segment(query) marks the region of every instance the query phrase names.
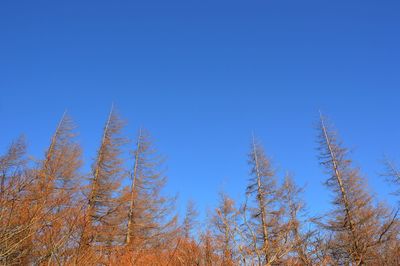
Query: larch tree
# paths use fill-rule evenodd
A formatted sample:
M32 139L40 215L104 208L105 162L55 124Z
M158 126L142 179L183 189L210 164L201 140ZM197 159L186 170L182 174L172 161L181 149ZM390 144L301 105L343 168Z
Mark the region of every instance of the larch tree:
M334 197L333 202L335 209L328 215L329 219L325 222L324 227L333 233L333 239L330 243L331 256L336 263L343 264L360 265L373 264L383 244L395 237L396 223L396 215L390 216L388 209L381 205L375 205L373 198L366 188L365 180L361 175L359 169L353 166L352 160L348 156L348 150L342 146L336 132L331 129L327 124L325 118L321 116L320 123L320 163L324 166L329 177L326 181L326 185L332 192Z
M193 265L198 265L211 266L216 264L216 262L220 260L218 256L215 252L215 240L211 233L209 229L206 229L204 233L201 234L200 239L200 254L199 258L196 262L195 264L190 264Z
M283 195L282 200L285 205L286 221L289 229L291 230L290 235L290 241L292 244L292 253L296 254L292 258L295 263L307 266L318 264L315 258L315 255L310 252L311 238L314 232L303 227L308 221L304 219L305 209L305 204L301 197L303 189L298 187L290 175L287 174L282 185L282 189Z
M221 264L227 266L231 265L235 265L235 261L239 259L237 254L238 236L237 230L238 228L238 211L235 206L235 203L230 197L223 193L220 193L220 198L218 207L216 208L211 221L215 240L215 247L221 258Z
M49 146L45 154L45 158L38 168L38 185L36 193L40 194L39 207L43 216L40 222L35 239L34 243L37 248L37 252L36 263L42 263L46 262L50 264L54 261L62 262L65 258L64 254L68 252L67 244L71 241L79 219L80 209L76 204L77 192L78 192L80 179L79 169L81 165L81 147L75 142L76 133L74 132L75 126L68 114L64 114L58 125L57 129L53 135Z
M147 131L140 130L128 164L124 159L123 146L128 142L120 135L124 124L112 108L105 125L100 144L90 171L87 175L81 173L81 148L76 140L75 125L65 113L52 136L43 158L37 159L28 155L24 138L16 139L0 156L0 265L205 265L270 265L400 265L400 226L396 211L377 201L367 189L365 178L349 157L348 150L344 148L336 133L322 116L320 123L320 164L324 167L327 177L325 182L333 197L332 209L322 218L307 218L302 197L302 191L288 174L282 181L276 173L261 144L253 138L249 155L250 177L246 186L245 203L237 210L234 201L225 194L221 194L219 203L205 224L198 221L194 202L189 201L182 223L178 224L174 208L175 200L163 193L167 178L165 172L164 159L156 150ZM387 160L387 176L396 186L399 182L399 169Z
M26 145L24 137L19 137L16 141L12 142L4 155L0 156L0 197L4 197L8 186L12 185L13 177L20 173L21 168L25 167L26 160L25 156L26 152Z
M195 203L191 200L189 200L186 207L186 210L182 226L182 229L183 237L188 240L192 238L193 231L194 231L197 225L198 212L196 208Z
M394 185L396 187L394 193L396 196L400 196L400 170L395 163L395 162L387 158L384 161L386 169L386 173L384 175L389 183Z
M186 208L180 230L179 239L180 237L179 246L180 257L183 264L188 265L196 265L201 263L202 253L201 240L194 237L195 235L194 231L198 228L199 224L198 219L198 212L195 203L191 200L189 200L186 205Z
M157 250L162 251L166 246L171 244L171 241L176 233L176 216L172 215L175 200L164 195L162 190L165 186L167 178L165 174L164 158L157 153L151 141L149 132L140 128L133 154L134 161L131 176L131 183L127 204L127 216L125 240L125 245L132 254L132 256L138 256L142 253Z
M243 208L243 214L244 226L246 230L247 241L250 246L249 248L255 256L255 261L260 265L273 265L280 262L292 249L292 244L289 240L291 230L289 226L289 222L284 219L285 209L283 205L281 188L277 184L275 173L272 167L270 159L266 155L260 143L253 138L249 158L249 162L251 169L251 176L246 191L246 202ZM256 202L254 207L249 206L248 199L252 199Z
M1 180L0 207L0 264L5 265L12 265L25 264L29 262L29 253L32 247L31 240L34 233L34 225L38 219L26 210L31 203L27 193L33 181L33 176L27 168L26 145L24 138L21 137L12 143L4 154L0 156L0 176Z
M398 233L397 238L393 238L392 241L388 241L382 250L381 255L382 260L381 263L383 265L400 265L400 241L398 240L400 237ZM397 208L396 212L400 212L400 170L393 160L387 158L385 160L386 171L385 176L387 181L394 186L393 190L393 194L398 197Z
M121 158L122 146L126 143L126 139L121 136L121 131L124 124L112 107L104 128L100 146L97 153L96 159L92 167L92 175L89 181L88 201L84 220L81 231L81 237L76 258L76 263L85 263L81 260L89 258L90 251L94 251L94 256L100 256L108 253L114 244L119 221L115 218L119 209L118 198L118 190L120 186L120 181L124 178L123 159Z

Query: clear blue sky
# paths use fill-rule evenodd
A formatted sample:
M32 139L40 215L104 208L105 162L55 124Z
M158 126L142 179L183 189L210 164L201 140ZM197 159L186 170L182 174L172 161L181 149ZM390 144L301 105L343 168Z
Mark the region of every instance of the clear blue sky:
M160 152L168 156L169 177L168 192L180 194L178 208L182 209L187 199L192 198L203 212L215 204L219 190L224 189L236 198L243 195L249 171L246 162L252 130L259 137L281 173L287 170L293 173L298 184L307 184L305 198L311 212L318 213L329 206L329 195L322 185L326 177L317 162L316 125L319 108L334 121L346 144L354 150L354 159L366 175L373 191L384 199L389 189L378 176L383 170L380 161L385 153L399 159L400 59L400 1L326 1L322 0L306 1L265 0L261 1L10 1L5 0L0 2L0 149L4 149L12 139L22 133L27 135L30 145L30 155L41 156L64 110L68 109L78 125L86 163L90 165L100 140L103 125L112 101L129 124L125 133L133 139L140 124L147 127L153 134Z

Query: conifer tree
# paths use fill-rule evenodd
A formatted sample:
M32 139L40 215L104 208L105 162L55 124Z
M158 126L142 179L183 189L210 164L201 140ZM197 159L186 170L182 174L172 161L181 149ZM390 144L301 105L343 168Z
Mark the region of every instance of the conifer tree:
M4 197L7 189L11 184L13 177L17 175L25 165L26 161L25 155L26 153L26 145L24 137L19 137L16 141L12 142L4 155L0 156L0 197Z
M330 241L331 256L338 264L364 265L373 263L376 256L380 256L375 253L384 243L392 238L395 230L395 217L390 217L387 208L381 205L375 205L373 198L366 188L365 180L360 173L359 169L353 166L352 160L349 158L347 149L343 147L336 133L327 124L325 118L321 116L320 123L320 163L325 167L326 171L329 176L325 184L332 192L334 196L333 203L335 209L329 214L329 218L324 226L333 233L333 241Z
M284 219L285 211L285 207L283 204L283 196L281 188L278 186L274 171L270 160L266 155L261 145L253 138L251 150L249 157L249 162L251 169L251 177L246 192L247 198L255 200L255 207L248 207L248 201L247 199L243 209L243 215L247 238L247 242L250 243L250 249L255 255L255 261L260 265L272 265L278 263L292 250L293 246L290 240L290 221ZM249 208L250 215L246 214Z
M49 264L55 259L61 262L63 253L67 252L65 249L66 245L71 238L77 224L79 209L75 204L78 190L80 176L78 171L81 165L81 149L74 139L76 135L75 131L75 126L70 117L65 112L52 138L49 146L46 152L45 157L38 170L38 185L36 193L41 195L38 203L38 207L43 216L38 226L41 228L38 233L34 243L36 247L42 247L37 254L36 263L44 263L45 260Z
M296 185L293 179L290 175L287 175L284 180L282 187L282 191L283 195L282 200L285 207L286 218L288 229L291 230L289 239L292 245L292 249L295 254L294 258L293 258L295 262L305 266L309 266L317 264L315 257L311 251L310 245L311 237L313 236L313 232L308 229L304 228L304 224L308 221L301 216L305 214L305 209L304 202L301 197L303 190Z
M400 196L400 171L398 167L396 165L394 161L387 159L386 158L384 164L385 162L386 170L385 176L387 179L387 181L395 186L394 193L396 196Z
M195 203L191 200L189 200L186 207L186 211L182 226L183 236L184 238L189 240L192 236L192 234L197 224L197 222L196 220L198 215L198 211L196 210Z
M176 232L176 217L172 215L174 200L164 195L162 191L168 178L164 174L165 170L163 164L164 160L156 151L151 141L148 131L140 129L136 143L136 147L133 153L134 157L131 184L129 194L127 224L125 242L126 246L136 254L151 248L158 248L163 249L167 244L171 244L171 240Z
M214 214L212 218L212 225L214 229L215 247L219 254L221 258L221 264L227 266L236 264L234 263L238 258L236 253L237 237L237 229L238 211L235 207L234 201L225 194L221 192L219 205L216 209Z
M29 260L29 253L31 249L31 239L34 232L34 225L38 218L25 211L30 204L30 200L28 196L28 189L33 181L33 179L27 168L26 147L25 139L20 137L10 145L5 153L0 156L0 176L1 180L0 207L0 265L9 265L26 264Z
M107 254L115 242L115 238L118 227L118 220L116 220L116 215L120 207L118 202L120 182L124 177L123 161L121 157L122 147L126 143L126 139L121 136L121 131L124 125L122 121L112 108L105 125L99 149L97 153L96 159L92 167L92 175L89 181L88 203L83 224L77 259L77 263L83 263L80 259L85 259L89 258L90 251L96 251L95 256L99 254Z

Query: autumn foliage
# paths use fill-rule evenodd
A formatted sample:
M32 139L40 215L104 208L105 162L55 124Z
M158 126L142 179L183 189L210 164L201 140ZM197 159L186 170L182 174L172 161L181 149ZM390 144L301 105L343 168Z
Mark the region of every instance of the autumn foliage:
M353 163L339 137L325 118L321 116L319 127L319 160L325 175L321 174L321 181L326 183L326 193L333 195L332 208L322 217L312 217L307 214L302 195L303 189L297 186L290 175L278 176L271 161L260 142L253 136L248 157L249 169L248 184L243 190L244 196L243 202L236 202L225 193L219 194L219 204L201 227L197 218L198 210L193 202L188 202L186 216L179 218L175 209L175 195L167 196L163 190L167 180L164 158L156 152L149 131L140 128L134 142L123 135L124 122L112 108L106 120L96 155L91 164L91 171L84 173L81 147L76 140L76 126L67 114L63 115L52 136L43 158L39 159L29 157L24 137L17 138L0 156L0 265L230 265L400 265L400 254L399 223L396 210L378 201L368 189L363 174ZM399 172L394 163L387 161L387 179L398 186Z

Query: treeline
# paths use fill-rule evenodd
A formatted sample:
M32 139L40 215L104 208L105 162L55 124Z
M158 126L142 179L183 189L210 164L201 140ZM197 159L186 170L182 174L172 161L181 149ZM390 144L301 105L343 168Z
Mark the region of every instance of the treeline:
M149 133L145 130L140 130L129 156L129 161L123 160L128 140L120 134L125 124L112 109L103 128L103 135L89 173L82 173L81 147L76 141L76 127L68 115L64 115L56 128L45 154L41 160L28 157L24 138L16 139L0 157L0 265L7 265L354 265L400 265L400 255L399 222L396 209L392 209L374 198L366 187L364 178L353 164L346 149L332 127L321 117L319 129L319 161L325 171L324 179L327 190L321 192L333 195L331 211L320 217L311 217L307 214L302 197L302 189L296 185L291 176L278 177L270 160L260 143L253 137L248 157L249 171L248 186L244 188L245 200L239 203L234 202L228 195L221 193L218 206L207 220L206 225L197 231L197 211L194 203L189 203L182 223L174 211L175 197L168 197L162 192L166 181L164 161L154 148ZM396 185L400 185L400 173L393 163L387 161L387 177Z

